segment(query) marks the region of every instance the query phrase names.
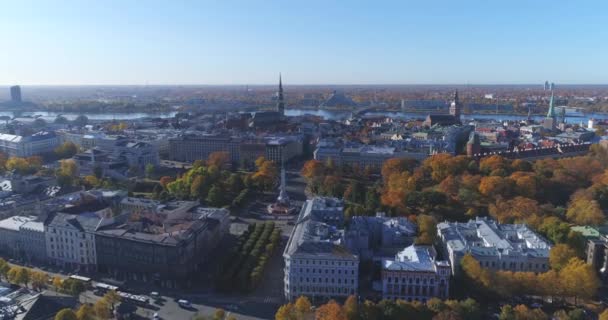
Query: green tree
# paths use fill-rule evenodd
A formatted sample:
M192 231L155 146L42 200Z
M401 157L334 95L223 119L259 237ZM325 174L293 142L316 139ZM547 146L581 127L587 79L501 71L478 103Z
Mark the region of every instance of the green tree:
M343 307L345 313L348 320L358 320L359 311L357 298L353 295L350 295L346 300Z
M152 164L146 164L145 169L145 173L147 178L151 178L155 171L155 166Z
M206 202L212 206L219 207L223 205L224 203L223 191L220 189L222 188L217 185L213 185L209 191L209 192L205 200Z
M72 142L68 141L66 142L65 142L54 150L55 153L57 157L61 159L65 159L73 157L78 151L78 147Z

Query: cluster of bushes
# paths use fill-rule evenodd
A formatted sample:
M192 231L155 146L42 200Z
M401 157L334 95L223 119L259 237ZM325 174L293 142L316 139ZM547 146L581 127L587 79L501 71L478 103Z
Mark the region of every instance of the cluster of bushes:
M435 298L430 299L427 303L415 302L384 300L377 303L367 300L362 303L358 303L356 296L349 296L342 306L334 300L319 306L314 311L307 297L300 297L293 303L289 303L280 307L275 316L275 320L297 320L304 319L331 320L391 320L412 319L429 320L433 319L472 320L482 319L482 311L479 304L474 299L459 300L442 300Z
M263 271L268 261L278 245L280 238L280 229L276 228L274 222L268 222L261 224L254 224L250 225L247 231L243 233L233 251L223 264L224 276L219 279L218 285L220 289L228 291L233 290L247 291L256 287L262 277Z
M246 200L250 193L250 189L249 188L245 188L233 199L232 203L232 207L239 207L244 204L245 200Z

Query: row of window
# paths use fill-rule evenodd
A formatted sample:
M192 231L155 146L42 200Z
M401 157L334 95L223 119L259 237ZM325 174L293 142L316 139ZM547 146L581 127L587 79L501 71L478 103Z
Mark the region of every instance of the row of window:
M336 274L336 270L334 269L318 269L312 268L312 274L324 274L322 273L329 274ZM311 273L311 269L307 268L306 269L302 268L298 268L298 269L294 268L294 271L301 273L304 273L304 269L306 273ZM349 274L349 270L347 270L337 269L337 274L345 274L345 275ZM355 275L355 270L350 270L350 275Z
M544 263L540 264L538 263L532 264L534 263L528 263L528 267L527 270L545 270L546 268L546 264ZM502 263L502 269L516 270L518 269L517 262L509 262L508 266L507 268L507 264L504 260ZM497 265L495 261L481 261L480 264L483 267L489 268L490 267L495 269ZM525 263L520 261L519 266L519 270L523 271L525 267ZM538 268L540 267L541 269Z
M319 287L315 286L292 286L293 293L300 293L304 294L309 293L317 293L324 294L322 293L331 294L344 294L342 295L351 294L355 294L355 288L337 287L327 287L323 286ZM289 287L286 288L289 290Z
M330 283L335 284L333 283L342 284L348 284L349 280L349 279L345 279L339 278L338 279L332 278L314 278L316 277L311 278L305 277L307 278L301 277L299 278L300 282L300 283L304 283L304 278L306 281L306 283L310 283L312 278L312 283ZM355 279L350 279L350 285L354 285L355 283Z
M402 277L394 277L396 278L390 277L386 277L388 283L392 283L394 278L394 283L400 283L398 282L404 283L408 282L410 284L420 284L421 280L420 278ZM428 279L429 284L434 284L434 278L426 278L422 278L422 284L427 284L427 279Z
M332 260L330 264L328 260L319 260L321 261L313 260L294 260L294 264L309 265L330 265L335 266L333 265L342 266L355 266L355 262L341 261L337 261L337 262Z

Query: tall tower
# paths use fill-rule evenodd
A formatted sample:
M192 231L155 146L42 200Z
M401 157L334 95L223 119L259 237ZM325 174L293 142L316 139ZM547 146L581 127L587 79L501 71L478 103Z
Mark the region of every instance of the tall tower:
M549 104L549 108L546 117L543 121L543 127L548 130L553 130L556 128L557 122L556 114L554 106L554 85L552 82L550 85L551 94Z
M461 113L461 104L459 100L458 93L457 89L454 93L452 102L451 103L449 111L450 115L454 116L455 117L457 121L460 121Z
M21 90L20 86L11 86L10 89L11 101L15 103L19 103L23 101L22 100Z
M278 100L277 103L277 112L278 112L282 115L284 115L284 107L285 109L284 96L283 91L281 74L280 73L279 82Z

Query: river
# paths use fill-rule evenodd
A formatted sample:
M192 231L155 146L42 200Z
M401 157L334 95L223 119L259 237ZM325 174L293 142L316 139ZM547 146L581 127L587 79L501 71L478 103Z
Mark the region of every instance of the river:
M154 113L136 112L134 113L90 113L84 114L91 120L133 120L152 117L157 118L169 118L174 117L177 112ZM285 115L290 116L315 115L327 120L341 120L348 119L351 115L351 111L344 111L313 109L285 109ZM528 117L524 115L492 114L466 114L461 117L466 120L481 119L503 121L524 120ZM422 119L426 118L426 114L422 113L387 112L369 112L364 115L372 115L385 116L398 119ZM588 113L575 116L566 116L566 123L582 123L586 124L589 119L602 120L608 120L608 114L598 113ZM29 111L20 113L20 116L35 116L54 117L61 115L65 117L69 120L75 120L81 113L65 112ZM14 112L5 111L1 111L0 116L14 116ZM542 120L544 116L536 115L531 118L537 121Z
M348 119L351 115L351 111L341 111L312 109L286 109L284 113L288 116L315 115L327 120L341 120ZM480 119L481 120L492 120L503 121L526 120L528 116L524 115L494 114L463 114L462 118L466 120ZM565 119L567 123L571 123L575 124L582 123L586 124L589 119L602 120L608 120L608 114L598 113L589 113L585 114L580 114L576 116L570 116L566 115ZM427 114L421 113L387 112L369 112L364 115L371 115L386 116L391 118L406 119L422 119L426 118ZM539 115L530 116L534 120L539 121L546 117Z
M107 120L132 120L150 117L159 118L169 118L174 117L177 112L154 113L133 112L135 113L86 113L84 114L88 119L100 121ZM33 116L56 117L60 114L69 120L75 120L82 113L64 112L31 111L17 113L21 116ZM1 111L0 116L8 116L12 117L16 114L11 111Z

